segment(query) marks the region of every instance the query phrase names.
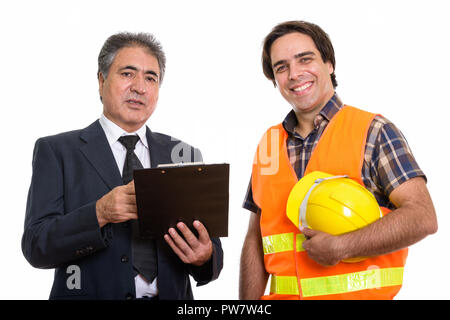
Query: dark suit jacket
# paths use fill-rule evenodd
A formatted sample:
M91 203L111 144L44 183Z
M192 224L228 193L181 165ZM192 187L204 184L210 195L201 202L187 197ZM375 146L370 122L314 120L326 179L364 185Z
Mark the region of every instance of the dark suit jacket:
M86 128L38 139L33 154L33 173L27 202L24 233L22 240L22 252L31 265L38 268L55 268L54 282L49 299L128 299L135 296L134 273L131 260L131 228L129 222L117 224L107 224L100 230L96 216L96 201L115 187L124 184L104 132L98 120ZM193 299L189 275L193 276L199 286L217 278L223 266L223 253L219 239L213 239L213 255L210 261L200 267L196 267L184 264L173 252L163 239L159 239L157 243L158 265L158 286L160 299ZM147 128L147 138L150 150L151 166L155 168L158 164L171 163L171 153L174 146L181 142L159 133L154 133ZM197 160L202 159L199 150L184 144L182 150L191 154L180 154L183 159ZM80 280L78 286L69 285L73 280L73 266L79 267Z

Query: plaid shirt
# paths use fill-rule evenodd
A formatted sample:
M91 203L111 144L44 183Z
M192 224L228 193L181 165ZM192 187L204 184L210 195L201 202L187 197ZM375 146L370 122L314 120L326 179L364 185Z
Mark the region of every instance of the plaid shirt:
M362 178L366 188L377 198L378 204L394 210L395 206L389 201L389 194L398 186L409 179L419 176L426 178L414 158L405 138L392 122L381 116L376 116L372 122L368 132L362 172ZM303 176L310 157L327 125L334 115L342 108L343 104L336 93L314 119L314 128L305 139L299 135L295 130L297 119L293 110L287 115L283 122L283 127L288 132L287 145L289 160L299 179ZM248 190L243 204L244 208L256 213L260 213L260 208L254 203L250 179Z

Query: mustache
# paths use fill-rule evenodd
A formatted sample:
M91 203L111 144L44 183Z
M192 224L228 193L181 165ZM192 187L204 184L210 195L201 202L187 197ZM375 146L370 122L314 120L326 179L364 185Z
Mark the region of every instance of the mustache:
M145 105L147 104L147 99L145 97L135 94L130 94L126 96L124 100L126 101L130 101L130 100L138 102Z

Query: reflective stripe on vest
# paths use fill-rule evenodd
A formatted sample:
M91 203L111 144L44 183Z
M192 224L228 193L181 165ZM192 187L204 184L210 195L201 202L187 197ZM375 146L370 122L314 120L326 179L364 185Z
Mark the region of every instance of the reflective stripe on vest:
M293 241L294 235L293 233L286 233L282 234L278 234L274 235L266 236L262 238L264 255L294 250L294 245ZM302 244L305 239L304 235L300 233L296 235L296 252L304 251Z
M273 276L272 274L271 278L270 293L273 294L295 295L299 295L298 285L297 278L296 276Z
M323 296L335 294L340 294L369 289L375 289L384 287L401 285L403 277L403 267L389 268L381 269L377 268L353 273L343 274L332 276L309 278L300 280L301 284L303 297ZM272 274L270 292L272 294L299 295L297 276L273 276Z

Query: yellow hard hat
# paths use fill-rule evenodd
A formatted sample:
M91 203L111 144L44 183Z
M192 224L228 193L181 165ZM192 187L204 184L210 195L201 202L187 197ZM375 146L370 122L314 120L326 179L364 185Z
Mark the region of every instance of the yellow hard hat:
M286 212L288 217L297 227L302 226L321 231L334 235L338 235L359 229L381 218L382 214L378 204L374 196L365 188L356 182L346 176L333 176L329 174L318 171L314 171L300 179L292 189L288 198ZM343 260L346 262L357 262L365 259L360 257Z

